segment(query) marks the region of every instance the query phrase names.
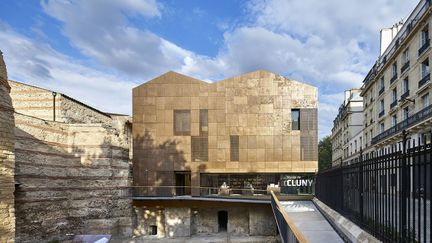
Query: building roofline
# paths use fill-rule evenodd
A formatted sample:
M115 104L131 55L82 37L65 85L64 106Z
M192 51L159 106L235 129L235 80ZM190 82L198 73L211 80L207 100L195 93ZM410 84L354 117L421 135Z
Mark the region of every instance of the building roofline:
M214 82L209 82L202 80L183 74L173 71L169 71L158 76L133 88L134 89L141 87L141 86L152 82L158 80L158 79L168 75L173 75L171 74L177 75L193 80L201 82L204 84L214 84L231 80L236 79L248 77L253 77L258 78L267 77L271 75L274 75L283 77L291 81L300 83L307 86L317 89L317 87L307 83L291 79L282 75L265 70L257 70L251 72L245 73L231 77L220 80L212 81Z

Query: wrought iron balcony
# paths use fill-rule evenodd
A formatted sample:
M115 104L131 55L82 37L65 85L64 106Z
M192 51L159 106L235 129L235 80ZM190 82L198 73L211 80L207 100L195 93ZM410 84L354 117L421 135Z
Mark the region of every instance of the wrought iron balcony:
M410 67L410 63L408 60L401 68L401 74L405 72L403 71L405 71Z
M398 78L397 74L396 74L390 79L390 83L392 83Z
M410 91L408 90L403 94L401 96L401 100L403 100L408 97L409 97L410 93Z
M430 81L430 73L429 73L423 77L419 82L418 84L418 88L422 87L423 85Z
M396 106L398 102L397 103L397 99L395 100L390 104L390 108L392 108Z
M384 92L385 88L386 87L382 87L379 91L379 95L380 95Z
M428 38L423 45L419 48L418 53L419 57L426 49L428 49L430 45L430 39Z
M380 118L384 115L385 111L383 109L379 114L379 118Z
M383 132L379 134L373 138L371 144L375 144L380 141L396 134L403 131L403 130L415 125L432 117L432 105L429 105L429 106L423 109L416 113L399 123Z

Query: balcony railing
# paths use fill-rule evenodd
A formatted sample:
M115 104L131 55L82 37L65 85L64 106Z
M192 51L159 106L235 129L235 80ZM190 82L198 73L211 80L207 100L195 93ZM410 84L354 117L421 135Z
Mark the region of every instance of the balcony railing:
M374 144L397 133L401 132L405 129L406 129L423 121L432 117L432 105L431 105L427 107L409 117L403 121L390 128L374 137L371 143Z
M408 60L401 68L401 74L405 72L410 66L410 62Z
M419 57L426 49L428 49L430 45L430 39L428 38L423 45L419 48L418 53Z
M397 104L397 99L395 100L390 104L390 108L392 108L396 106Z
M379 91L379 95L380 95L384 92L385 88L386 87L382 87Z
M385 111L383 109L379 114L379 118L380 118L384 115Z
M390 79L390 83L392 83L398 78L397 74L396 74Z
M410 91L408 90L403 94L401 96L402 101L403 100L408 97L409 97L410 93Z
M430 81L430 73L429 73L423 77L419 82L418 84L418 88L422 87L423 85Z

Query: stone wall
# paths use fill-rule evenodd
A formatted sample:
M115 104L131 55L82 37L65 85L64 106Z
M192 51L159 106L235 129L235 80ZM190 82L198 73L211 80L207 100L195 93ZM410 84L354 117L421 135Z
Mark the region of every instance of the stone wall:
M1 51L0 52L0 242L14 242L15 238L15 221L14 198L14 169L15 165L14 156L14 131L13 133L14 123L13 110L10 95L9 96L10 87L7 81L7 73L5 63L4 63Z
M54 240L67 240L77 234L97 234L132 235L132 210L128 187L131 183L130 165L131 129L130 117L121 115L110 116L63 94L56 94L56 121L53 121L53 98L52 91L12 81L11 97L15 108L15 133L16 139L15 148L16 162L15 179L18 184L15 195L16 223L16 238L19 243L32 241L43 242ZM13 125L10 129L13 133Z
M233 236L272 236L276 235L276 223L270 207L266 208L245 207L241 208L237 207L231 207L215 208L211 207L207 208L203 207L197 208L174 207L158 208L148 207L150 208L136 207L135 212L137 216L137 220L134 232L134 236L139 237L146 236L150 237L150 226L157 226L157 235L151 237L162 238L171 238L188 237L192 235L212 235L219 232L218 221L218 211L222 210L227 211L228 215L227 233Z
M110 123L112 119L110 116L98 110L80 102L64 94L56 93L55 99L53 95L53 91L37 87L14 81L10 81L11 87L11 96L14 103L14 107L17 112L30 116L52 121L54 118L54 100L55 100L55 112L56 116L54 120L68 123Z
M39 241L64 240L75 234L86 234L101 233L127 235L131 233L131 201L127 198L129 189L123 188L130 185L129 155L128 147L118 135L118 129L102 124L70 124L47 121L16 113L16 143L15 147L16 155L16 179L19 184L16 194L17 241L24 242L34 238Z

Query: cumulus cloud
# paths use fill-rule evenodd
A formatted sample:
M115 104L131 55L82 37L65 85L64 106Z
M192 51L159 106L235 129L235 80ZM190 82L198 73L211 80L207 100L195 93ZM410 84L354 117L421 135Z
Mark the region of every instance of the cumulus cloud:
M97 108L109 112L122 113L131 114L131 90L136 84L131 81L109 73L100 71L89 67L84 63L80 63L56 51L48 45L28 38L16 32L4 24L0 24L0 42L10 79L24 82L67 94ZM114 94L117 99L112 99Z
M105 82L112 88L109 92L121 93L123 98L129 94L132 83L122 80L131 79L144 81L167 71L172 70L207 80L216 80L258 69L265 69L318 86L320 91L319 119L320 137L330 133L332 121L343 98L341 91L354 87L359 87L363 78L378 55L379 39L379 29L390 26L404 17L413 9L417 1L398 1L379 0L371 1L349 0L345 1L333 0L322 1L306 0L254 0L248 3L241 21L236 20L234 26L224 22L222 44L216 56L207 56L199 55L155 34L144 28L136 26L132 20L142 21L163 18L163 7L154 0L129 0L125 1L105 0L83 1L65 1L43 0L42 5L44 12L63 23L62 32L81 53L100 64L115 75L87 68L45 45L37 45L23 36L18 36L12 40L28 42L17 49L29 48L34 55L17 53L16 60L24 60L24 64L13 60L13 73L25 75L29 78L60 79L66 84L73 83L88 87L93 81L90 77L95 78L97 84ZM67 78L62 78L60 71L63 66L68 73ZM77 71L81 78L72 76L72 71ZM19 52L8 45L9 52ZM194 9L200 13L204 16L202 9ZM339 93L341 96L339 102L335 102ZM72 91L79 88L70 86ZM126 85L120 87L117 82Z

